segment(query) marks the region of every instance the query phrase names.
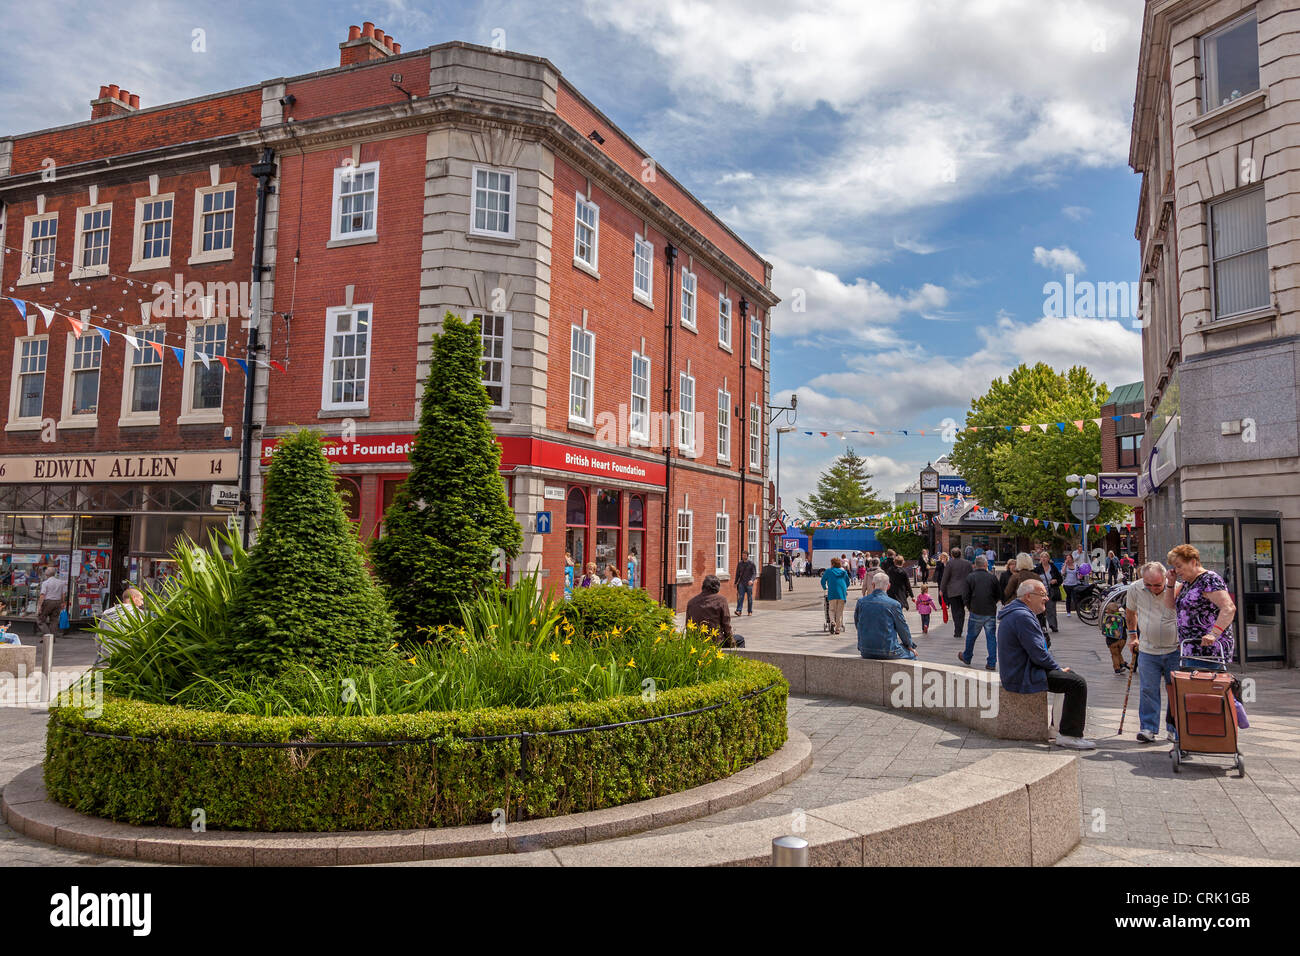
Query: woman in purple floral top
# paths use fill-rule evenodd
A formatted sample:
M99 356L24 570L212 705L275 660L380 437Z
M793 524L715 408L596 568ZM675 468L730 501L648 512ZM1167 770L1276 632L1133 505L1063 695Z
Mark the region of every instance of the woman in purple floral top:
M1171 566L1170 577L1179 579L1176 592L1172 586L1166 589L1166 598L1176 610L1180 652L1184 656L1210 656L1231 662L1234 656L1235 644L1231 626L1236 608L1224 579L1217 573L1202 567L1198 550L1189 544L1182 544L1170 551L1168 556Z

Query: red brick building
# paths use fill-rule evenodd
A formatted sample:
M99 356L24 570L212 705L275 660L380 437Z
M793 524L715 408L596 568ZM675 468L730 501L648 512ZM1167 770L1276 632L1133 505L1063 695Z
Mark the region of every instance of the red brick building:
M1144 386L1142 381L1116 387L1101 408L1101 452L1103 476L1132 476L1132 486L1135 492L1144 461L1142 444L1145 425L1144 414ZM1126 553L1140 563L1146 560L1142 499L1135 494L1129 497L1112 498L1131 507L1134 515L1131 530L1108 532L1104 546L1118 555Z
M253 358L251 508L260 508L260 478L277 437L303 425L323 429L361 536L373 537L403 475L432 340L447 310L479 320L507 491L525 532L524 552L510 572L539 571L551 587L561 587L566 548L578 564L615 562L622 578L634 553L636 584L672 600L674 587L696 588L704 574L732 570L744 548L759 553L769 486L766 480L770 267L542 59L453 42L409 53L370 23L350 29L337 67L148 110L117 87L102 87L89 122L0 139L4 294L23 303L0 302L0 367L10 372L8 416L0 442L0 551L7 613L28 611L34 576L45 565L61 566L86 613L125 580L155 582L178 533L199 535L231 514L213 503L238 480L241 441L249 320L264 346ZM257 183L250 170L267 148L275 165L274 193L266 199L264 265L259 288L251 286ZM47 330L40 306L59 312Z
M257 158L263 91L254 87L162 107L142 108L138 96L110 85L99 89L86 122L0 139L0 296L0 370L7 378L0 448L0 617L33 619L39 574L54 566L67 583L72 619L87 619L128 581L154 585L172 571L167 556L181 533L197 538L230 514L214 506L213 486L236 484L244 391L243 372L226 354L241 355L246 336L255 185L247 166Z

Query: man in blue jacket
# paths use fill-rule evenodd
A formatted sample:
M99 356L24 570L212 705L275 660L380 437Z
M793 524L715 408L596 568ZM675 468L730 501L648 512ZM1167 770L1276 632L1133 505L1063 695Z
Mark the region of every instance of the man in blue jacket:
M1086 716L1087 684L1083 677L1057 663L1047 648L1045 636L1038 622L1038 615L1043 612L1048 598L1046 586L1038 579L1022 581L1016 593L1016 599L1005 605L997 614L998 669L1003 690L1014 693L1063 693L1065 697L1059 723L1057 741L1059 746L1079 750L1095 749L1096 743L1083 737Z
M843 610L846 602L849 579L848 572L843 568L840 558L832 558L831 565L821 576L821 586L827 593L829 616L835 633L842 633L844 629L843 622Z
M916 659L915 648L900 603L886 594L891 582L888 575L878 571L870 580L872 590L856 603L853 617L858 637L858 648L862 658L877 659Z

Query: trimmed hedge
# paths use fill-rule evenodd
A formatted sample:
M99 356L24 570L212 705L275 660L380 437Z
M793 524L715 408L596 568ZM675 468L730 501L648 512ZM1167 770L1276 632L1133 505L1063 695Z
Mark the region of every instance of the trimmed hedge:
M676 628L674 611L658 603L645 590L615 586L598 585L585 588L575 587L571 599L560 606L560 626L567 624L572 626L576 636L591 641L607 639L614 628L618 628L624 640L654 638L664 623L670 628Z
M506 810L506 819L547 817L599 809L681 791L731 775L785 744L788 684L776 667L742 659L735 678L661 692L653 702L638 696L529 709L500 709L375 717L261 717L196 710L108 697L100 717L88 718L80 707L52 708L43 774L50 799L79 812L137 825L189 827L194 809L203 808L210 829L298 832L427 828L490 822L497 807ZM598 726L717 705L717 710L618 729L490 742L470 742L458 738ZM415 739L398 747L302 749L200 746L182 741L377 741ZM157 741L126 741L87 736L83 731L161 739ZM526 765L521 765L521 743L526 747Z

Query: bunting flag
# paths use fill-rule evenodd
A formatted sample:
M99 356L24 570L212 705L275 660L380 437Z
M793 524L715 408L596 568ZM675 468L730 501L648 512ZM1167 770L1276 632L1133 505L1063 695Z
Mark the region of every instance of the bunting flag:
M54 318L55 313L53 309L37 304L36 307L38 311L42 315L46 329L48 330Z
M225 355L218 355L215 356L222 365L226 372L229 373L230 369L227 359Z
M24 320L27 318L27 303L23 300L15 298L8 298L15 306Z
M275 360L269 360L269 365L274 368L283 373L287 374L287 370L285 368L282 364Z
M139 342L135 336L123 332L119 334L129 345L132 350L139 350Z
M170 346L169 347L176 357L178 364L184 367L185 362L184 359L184 350L178 347Z
M163 348L164 348L161 342L154 340L150 340L149 344L154 348L160 361L163 359L164 355Z
M201 349L194 353L202 363L206 370L210 365L210 359L206 351Z
M74 332L74 337L80 338L83 330L82 324L79 320L74 318L70 315L66 315L65 318L72 327Z
M106 345L110 343L110 331L101 327L93 327L102 337Z
M238 364L246 376L248 372L248 366L245 360L239 358L235 358L236 363Z

